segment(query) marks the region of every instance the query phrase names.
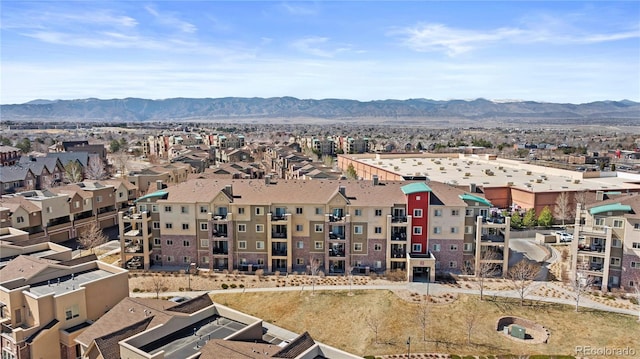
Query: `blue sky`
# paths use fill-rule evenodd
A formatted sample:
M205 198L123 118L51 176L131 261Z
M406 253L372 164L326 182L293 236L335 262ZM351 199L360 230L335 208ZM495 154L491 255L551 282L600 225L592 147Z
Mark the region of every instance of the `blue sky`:
M300 98L345 98L361 100L427 98L440 100L485 98L581 103L599 100L640 100L640 1L557 2L415 1L408 2L356 1L279 2L215 1L25 1L3 0L1 6L1 77L0 100L1 104L22 103L35 99L121 98L134 97L158 99L176 97L261 97L292 96Z

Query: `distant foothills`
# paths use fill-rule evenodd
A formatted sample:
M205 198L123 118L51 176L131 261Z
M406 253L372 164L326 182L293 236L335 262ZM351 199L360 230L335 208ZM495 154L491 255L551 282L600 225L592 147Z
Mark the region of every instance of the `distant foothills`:
M410 123L433 120L445 121L450 120L482 121L483 120L564 124L565 123L638 125L640 118L640 103L628 100L614 101L600 101L582 104L552 103L528 101L491 101L486 99L441 101L424 99L361 101L342 99L299 99L291 97L253 98L228 97L224 98L175 98L159 100L132 98L103 100L94 98L73 100L36 100L23 104L1 105L2 121L80 121L125 122L168 121L202 121L285 118L290 119L302 119L351 120L365 119L373 124Z

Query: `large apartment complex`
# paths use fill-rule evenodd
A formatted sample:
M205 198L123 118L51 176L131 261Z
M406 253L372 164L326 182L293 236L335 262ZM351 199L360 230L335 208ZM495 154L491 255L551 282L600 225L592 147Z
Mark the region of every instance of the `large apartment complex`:
M269 177L262 180L234 180L196 179L168 188L159 185L157 191L137 199L135 208L119 212L123 267L148 269L152 265L189 267L193 263L201 268L251 271L262 269L268 272L306 272L312 263L320 263L324 273L343 273L351 268L365 273L369 271L406 270L410 278L435 278L436 271L474 272L477 245L487 249L490 242L501 251L500 260L508 258L508 225L493 223L489 220L491 203L482 197L442 183L361 181L321 181L275 180Z

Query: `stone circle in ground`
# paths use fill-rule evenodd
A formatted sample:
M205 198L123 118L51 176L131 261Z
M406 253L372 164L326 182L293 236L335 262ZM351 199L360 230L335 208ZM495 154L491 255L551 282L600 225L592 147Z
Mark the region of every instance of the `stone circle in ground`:
M549 336L549 330L543 326L530 320L522 318L509 316L498 318L496 325L496 329L501 335L505 335L510 339L519 342L530 344L538 344L547 343ZM521 328L525 329L523 334L519 339L517 332L521 331ZM506 327L508 331L504 331Z

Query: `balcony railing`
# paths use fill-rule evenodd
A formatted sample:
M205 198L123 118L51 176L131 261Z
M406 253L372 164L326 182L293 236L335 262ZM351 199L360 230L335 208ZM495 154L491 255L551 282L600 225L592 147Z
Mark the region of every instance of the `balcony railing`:
M399 232L397 233L391 233L391 240L394 241L405 241L407 240L407 236L406 233L403 233Z
M391 258L405 258L406 256L406 251L393 251L391 254Z
M329 256L332 257L345 257L345 253L344 249L329 249Z
M392 217L392 223L403 223L407 222L407 216L405 215L395 215L393 216Z
M229 252L227 247L213 247L212 252L215 255L228 255Z
M605 248L603 245L589 244L579 244L578 247L578 251L583 252L603 253L605 252Z
M345 238L345 234L343 233L337 233L329 232L329 239L334 240L344 240Z
M228 216L227 214L212 214L212 220L217 221L226 221Z
M282 239L287 238L287 233L285 232L272 232L272 238L277 238Z

